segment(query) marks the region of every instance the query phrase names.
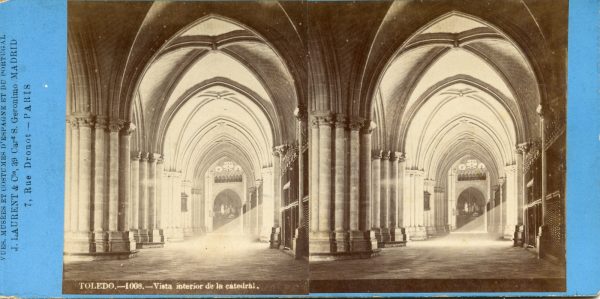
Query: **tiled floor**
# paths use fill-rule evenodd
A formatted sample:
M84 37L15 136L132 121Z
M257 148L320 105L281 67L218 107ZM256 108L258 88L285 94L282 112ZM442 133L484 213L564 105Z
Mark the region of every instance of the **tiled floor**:
M167 244L165 248L153 248L141 250L136 257L126 260L99 261L85 262L72 262L64 264L64 279L69 280L172 280L216 280L220 279L235 280L303 280L308 278L308 263L304 260L296 260L290 255L279 250L269 249L267 243L250 242L236 237L212 235L184 242Z
M370 259L321 262L311 262L310 267L311 279L339 280L350 279L481 279L504 278L516 279L523 278L561 278L565 276L564 266L558 265L546 260L537 259L536 255L525 249L512 247L512 241L500 241L495 238L482 234L456 233L443 237L422 241L409 242L407 247L383 249L380 255Z

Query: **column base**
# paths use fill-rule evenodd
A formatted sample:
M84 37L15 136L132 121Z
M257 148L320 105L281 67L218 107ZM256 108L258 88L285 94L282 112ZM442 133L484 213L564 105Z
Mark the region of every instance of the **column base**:
M130 229L129 231L131 239L132 237L137 244L139 241L139 233L137 229Z
M98 252L96 253L103 252L110 252L108 240L108 236L105 232L101 231L103 232L94 232L92 233L93 239L93 247L92 252Z
M380 251L377 247L377 242L374 238L374 234L370 232L353 231L346 233L342 232L342 239L347 238L347 247L352 250L340 251L337 250L338 241L336 238L336 234L332 232L330 234L324 233L311 233L309 239L309 262L323 261L370 258L377 255ZM373 237L372 242L369 238Z
M382 241L382 239L381 228L376 227L372 227L370 231L371 232L378 243Z
M183 229L179 228L166 228L168 229L163 229L163 234L165 242L179 242L184 241L184 234Z
M302 259L308 256L308 247L309 243L307 233L307 231L305 227L298 227L295 231L295 236L292 241L293 242L293 246L294 254L296 259Z
M437 231L435 226L427 226L426 228L426 232L428 236L432 236L437 234Z
M135 240L133 240L129 232L69 232L65 232L64 262L81 261L106 260L125 259L133 257L137 252L135 249Z
M524 229L523 225L515 225L514 235L513 240L513 247L522 247L524 243Z
M201 236L205 234L205 229L202 227L194 227L193 230L193 235L196 236Z
M370 251L373 249L371 242L371 240L365 236L365 232L363 231L350 231L348 232L350 251L355 252L365 252ZM376 249L377 249L377 247L373 247Z
M381 238L381 242L387 242L391 241L391 239L390 228L385 227L380 229Z
M407 241L407 237L404 228L392 228L390 231L390 240L387 242L385 242L377 245L381 248L402 247L406 246Z
M503 237L503 239L508 240L513 240L515 231L515 225L513 224L509 225L505 225L502 231Z
M336 231L334 234L335 240L336 252L346 252L350 251L349 237L348 232L344 231Z
M329 253L336 252L335 241L333 234L333 232L311 232L309 238L309 249L310 255L321 253Z
M281 244L281 237L280 231L281 231L280 227L272 227L271 229L271 233L269 239L269 248L274 249L279 249L279 248Z
M154 243L164 243L165 239L164 238L164 234L163 230L159 229L148 230L149 238L149 242Z
M436 226L436 228L435 228L438 235L443 235L447 233L448 231L447 232L447 227L445 226Z
M136 248L136 241L131 239L129 231L122 232L120 231L112 231L108 232L108 236L109 252L115 253L118 252L130 252Z
M426 240L427 238L427 233L425 227L421 226L418 226L414 227L407 227L406 229L406 233L409 239L409 240L413 241Z
M189 227L188 228L184 228L183 231L183 235L184 239L193 237L194 235L193 229Z
M96 252L95 251L94 237L92 232L65 232L64 254L84 254Z
M164 246L164 238L163 234L161 230L153 229L151 230L146 230L146 232L147 238L145 242L140 242L136 244L136 248L138 249L157 248L163 248Z
M144 243L149 242L149 237L148 230L146 229L138 229L137 232L137 237L136 239L137 243Z

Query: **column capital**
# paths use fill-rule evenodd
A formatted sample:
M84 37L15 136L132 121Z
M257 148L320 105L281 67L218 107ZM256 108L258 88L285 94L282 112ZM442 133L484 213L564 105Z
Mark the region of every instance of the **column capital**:
M347 117L343 114L336 114L335 116L335 120L334 122L335 128L346 128L347 124Z
M192 181L188 180L182 180L181 184L183 188L184 187L187 188L187 187L191 187L192 183Z
M364 134L371 134L373 130L377 127L376 123L370 120L371 119L366 119L363 121L363 125L361 129L361 133Z
M381 158L383 160L390 160L391 154L391 152L389 151L382 151Z
M526 154L529 150L531 147L531 143L529 142L523 142L525 143L518 144L516 148L517 152L517 153Z
M504 184L505 180L505 178L504 177L500 177L498 180L498 184L500 185Z
M294 111L294 116L300 121L307 121L307 117L308 115L305 107L301 106L298 106Z
M261 169L261 173L264 177L264 175L268 175L273 173L273 166L269 166L268 167L264 167Z
M392 160L398 160L400 163L405 161L406 160L406 156L405 153L401 152L392 152Z
M96 117L95 122L95 128L97 129L106 130L108 129L108 125L109 123L107 118L102 116L98 117Z
M356 131L357 131L361 129L364 125L364 119L360 117L352 117L352 116L347 119L348 128L351 130Z
M121 133L124 136L128 136L136 130L136 125L129 121L125 121L122 128Z
M273 147L273 155L277 156L278 157L283 157L289 148L290 146L287 144L284 144L280 145Z
M163 174L164 176L169 177L174 177L176 178L181 176L181 173L176 171L164 171Z
M76 115L72 117L72 121L77 124L75 125L78 127L94 127L96 118L94 116L88 115Z
M424 175L424 171L423 170L415 169L407 169L406 172L406 174L417 176L422 176Z
M149 158L148 161L152 163L153 162L157 162L161 157L161 155L157 153L148 153Z
M505 172L515 172L517 170L517 166L516 164L512 164L510 165L506 165L504 169L505 169Z
M261 186L263 182L263 180L261 179L256 179L255 182L255 187L257 188Z
M544 110L542 105L540 104L539 104L536 109L536 113L537 113L540 119L544 119Z
M133 151L135 152L131 152L131 160L136 161L140 160L141 156L141 152L137 151Z
M372 150L372 159L381 159L382 155L382 151L380 150Z
M326 113L317 113L313 115L312 123L313 127L325 126L329 126L331 127L334 123L334 115L328 112Z
M123 127L124 122L122 120L112 119L110 119L108 125L108 131L112 133L115 132L119 132Z
M149 153L147 152L141 152L140 155L140 162L144 162L148 161L149 157Z

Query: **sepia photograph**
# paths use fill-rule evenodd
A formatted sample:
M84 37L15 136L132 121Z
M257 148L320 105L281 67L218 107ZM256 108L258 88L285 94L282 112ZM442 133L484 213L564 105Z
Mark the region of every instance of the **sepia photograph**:
M568 1L393 0L389 1L68 1L63 294L246 294L496 292L566 292L566 137Z

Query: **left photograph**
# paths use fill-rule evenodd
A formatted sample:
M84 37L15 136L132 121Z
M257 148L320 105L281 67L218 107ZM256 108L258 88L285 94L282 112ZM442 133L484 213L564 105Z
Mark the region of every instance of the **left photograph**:
M293 61L301 61L303 46L293 47L298 32L279 7L255 3L226 3L106 2L68 1L68 53L63 290L64 294L300 294L308 292L308 244L307 240L308 190L305 104L300 101L305 88L304 65L295 65Z

